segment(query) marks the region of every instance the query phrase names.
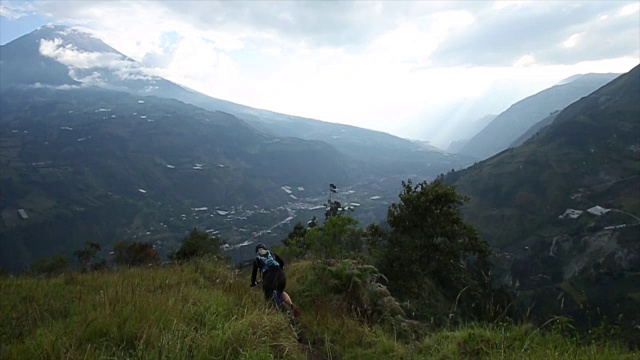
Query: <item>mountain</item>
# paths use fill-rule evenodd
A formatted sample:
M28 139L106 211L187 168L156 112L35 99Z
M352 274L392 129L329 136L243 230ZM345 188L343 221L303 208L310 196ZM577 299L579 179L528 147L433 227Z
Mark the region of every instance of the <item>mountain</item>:
M506 149L515 141L534 125L556 111L561 110L582 97L587 95L618 76L620 74L586 74L572 77L563 81L559 84L524 99L514 104L498 116L460 149L459 153L477 157L481 159L486 159Z
M99 39L83 31L61 25L47 25L0 47L0 55L3 65L0 70L0 88L15 87L49 86L66 88L84 86L96 86L113 90L123 91L142 96L155 96L167 98L177 98L188 103L192 103L217 101L219 110L227 110L242 106L221 100L209 98L205 95L190 90L157 76L150 74L150 70L109 46Z
M81 84L69 75L68 67L51 58L42 56L39 49L40 39L40 34L33 32L20 38L20 41L13 41L7 44L0 46L0 68L0 89L15 85L31 85L43 83L54 86L77 86Z
M153 242L162 252L169 251L186 231L196 226L219 235L235 249L230 254L239 259L251 241L278 242L288 231L289 224L323 215L329 182L339 185L334 199L358 209L354 214L363 224L383 220L389 202L397 197L401 180L431 178L470 163L471 158L448 154L426 145L375 131L259 110L206 96L148 73L148 69L85 32L61 26L46 26L0 47L0 138L2 147L0 181L0 266L17 270L39 258L56 252L69 255L90 239L108 247L118 238Z
M229 114L209 111L173 100L150 97L135 97L129 94L98 88L89 88L62 90L43 88L2 91L0 103L0 137L2 148L0 181L2 221L0 225L0 266L16 269L39 257L81 248L84 241L93 240L107 246L116 239L135 238L152 242L164 250L192 226L215 230L232 243L246 240L253 233L267 228L296 213L288 210L294 200L289 192L282 191L283 186L304 189L294 192L317 196L329 182L347 183L350 179L345 158L328 144L291 138L278 138L260 132ZM28 218L20 219L19 209L25 210Z
M587 322L589 316L586 311L598 312L612 318L624 315L624 321L640 321L638 290L640 286L640 244L637 240L640 233L640 65L594 92L570 105L555 115L555 120L519 147L512 148L462 171L449 174L447 180L456 184L458 190L471 197L464 211L467 219L479 227L482 235L497 251L497 259L505 281L530 295L532 313L550 313L581 314L577 317Z
M443 172L468 166L474 160L469 156L446 154L386 133L345 125L330 123L312 119L292 116L254 108L207 96L151 74L143 65L132 60L91 35L79 30L63 26L45 26L0 48L4 72L14 75L0 78L0 87L20 85L31 86L35 83L60 86L92 85L142 96L155 96L175 99L213 111L222 111L232 114L258 129L278 137L294 137L307 140L322 141L332 145L344 154L358 163L364 169L359 173L371 173L378 177L396 173L406 175L417 174L428 177L434 177ZM50 77L56 78L56 82L47 82L45 77L34 75L21 59L31 59L26 64L38 63L43 65Z

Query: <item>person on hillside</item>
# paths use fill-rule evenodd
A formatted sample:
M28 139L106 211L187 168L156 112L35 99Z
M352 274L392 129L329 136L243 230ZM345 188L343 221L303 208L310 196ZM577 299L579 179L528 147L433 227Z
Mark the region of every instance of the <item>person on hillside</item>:
M265 299L269 300L273 295L273 291L277 290L279 294L285 302L291 306L295 317L299 316L300 312L298 308L292 301L288 293L284 291L286 286L286 277L284 271L284 261L275 253L267 249L264 244L260 243L255 247L256 257L253 263L252 273L250 287L257 286L256 277L259 268L262 273L262 282Z

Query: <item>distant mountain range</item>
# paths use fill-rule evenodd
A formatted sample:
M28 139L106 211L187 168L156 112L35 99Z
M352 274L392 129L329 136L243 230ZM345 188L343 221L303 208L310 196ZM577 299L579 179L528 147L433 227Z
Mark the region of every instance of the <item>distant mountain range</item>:
M449 174L446 179L471 198L465 209L465 217L480 228L482 236L497 250L497 261L505 282L528 294L532 313L580 314L579 318L587 322L587 311L598 312L612 318L624 315L624 321L640 321L638 290L640 286L640 147L640 65L544 120L550 125L538 129L522 145L502 152L465 170Z
M277 242L287 233L292 222L309 220L313 216L323 217L329 182L338 185L337 199L358 209L353 214L365 224L382 220L389 203L397 197L401 181L410 178L427 179L471 164L472 158L448 154L420 143L369 130L269 112L209 97L148 73L141 65L86 33L62 26L47 26L0 47L0 168L0 266L18 270L41 257L57 253L69 255L89 240L99 242L107 248L117 239L132 239L153 242L162 252L170 250L187 230L197 227L219 235L233 247L253 241Z
M459 149L458 153L474 156L480 159L486 159L508 148L531 128L554 112L561 110L572 103L594 91L621 74L585 74L574 76L564 80L559 84L528 97L514 104L493 119L490 123L474 136Z
M210 97L150 74L143 66L88 34L74 29L62 26L47 26L37 30L0 48L0 54L3 58L3 66L0 81L0 88L19 85L28 86L35 84L76 86L80 84L97 86L143 96L155 96L175 99L213 111L222 111L232 114L256 128L279 137L296 137L301 139L324 141L378 175L404 171L410 168L418 170L428 165L427 176L434 176L441 172L466 166L472 162L472 158L464 155L451 155L429 149L408 140L377 131L305 118L292 116L254 108Z
M0 179L2 219L0 226L0 264L14 268L40 256L79 248L84 241L91 240L107 245L113 240L133 237L156 241L159 246L178 237L192 225L224 233L227 241L247 239L263 225L265 229L289 216L288 212L274 210L294 200L280 188L286 186L305 189L313 195L330 182L349 184L348 163L342 154L328 144L291 138L278 138L257 131L229 114L208 111L173 100L136 96L97 88L64 90L42 89L14 90L2 93L0 105L2 155L0 159ZM222 215L216 211L229 212L236 207L234 219ZM30 218L20 219L18 209L24 209ZM265 210L271 215L263 216L260 212Z

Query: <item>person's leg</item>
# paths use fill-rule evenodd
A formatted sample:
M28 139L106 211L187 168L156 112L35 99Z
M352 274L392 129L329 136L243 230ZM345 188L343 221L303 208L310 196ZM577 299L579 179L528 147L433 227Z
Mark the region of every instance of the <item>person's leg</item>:
M276 280L276 284L275 284L279 295L281 296L285 303L290 304L288 305L293 305L291 298L288 294L284 291L286 287L286 277L283 271L279 270L277 274Z
M293 306L295 304L293 304L291 299L287 292L283 291L281 292L281 296L285 303L286 303Z
M276 275L275 277L272 271L269 271L264 275L263 280L263 289L265 300L271 300L273 296L273 292L276 288Z
M297 306L293 303L291 298L289 294L285 291L286 285L286 277L283 271L279 271L277 278L276 288L278 292L282 298L284 302L291 306L293 310L294 316L297 317L300 312Z
M294 317L298 317L300 315L300 311L298 307L293 303L290 297L287 292L283 291L282 290L281 295L283 301L290 305L293 312Z
M272 296L272 290L268 290L270 289L265 285L263 285L263 292L265 300L270 300L270 299Z

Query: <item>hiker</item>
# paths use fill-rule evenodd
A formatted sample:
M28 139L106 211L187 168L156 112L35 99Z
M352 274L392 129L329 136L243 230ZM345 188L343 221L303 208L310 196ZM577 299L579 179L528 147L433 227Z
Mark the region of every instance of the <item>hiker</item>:
M291 306L295 317L299 316L299 309L292 301L289 295L284 290L286 286L286 277L284 271L284 261L276 254L267 249L264 244L260 243L255 246L256 258L253 263L252 273L250 286L253 287L257 285L256 280L256 275L259 268L262 272L262 282L265 299L270 300L273 295L273 291L277 290L279 294L285 302Z

